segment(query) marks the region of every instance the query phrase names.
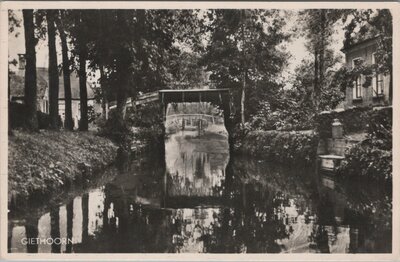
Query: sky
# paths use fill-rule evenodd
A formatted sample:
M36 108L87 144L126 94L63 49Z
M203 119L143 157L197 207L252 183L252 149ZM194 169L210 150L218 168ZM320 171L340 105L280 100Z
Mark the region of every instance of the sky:
M295 69L301 62L305 58L309 56L309 55L305 47L305 41L304 37L296 36L289 42L284 44L286 50L291 54L288 63L288 67L283 70L282 75L282 79L290 89L290 84L288 81L293 74ZM21 27L18 27L13 33L9 34L9 60L16 59L18 62L18 54L25 53L24 38L22 16L22 12L18 10L15 10L16 17L21 20ZM36 46L37 60L37 67L48 67L48 56L47 39L39 41L38 45ZM338 55L342 54L340 50L344 39L344 32L339 25L337 25L335 35L334 33L332 47ZM286 20L287 26L283 29L290 31L296 26L297 12L293 12L292 15L287 15ZM58 61L62 61L60 40L57 36L58 47L57 45ZM344 59L343 54L342 57Z
M16 10L14 12L16 16L21 22L20 24L21 26L16 28L16 29L13 33L9 33L9 44L8 48L9 54L9 60L16 59L18 62L18 54L22 54L25 53L25 45L23 25L22 16L22 11ZM37 67L48 67L48 56L47 39L45 40L40 40L36 47L36 51ZM60 46L59 39L57 39L58 45L57 47L60 51ZM58 61L61 61L61 55L59 51L59 56Z

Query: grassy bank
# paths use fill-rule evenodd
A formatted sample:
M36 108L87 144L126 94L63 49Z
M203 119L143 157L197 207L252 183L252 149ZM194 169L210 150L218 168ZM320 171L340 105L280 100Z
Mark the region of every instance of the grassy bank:
M90 176L96 171L100 170L112 163L116 156L117 146L107 139L97 136L91 132L41 131L38 133L30 133L14 130L13 135L9 137L8 152L8 173L9 199L25 200L35 195L47 195L68 185L72 182Z

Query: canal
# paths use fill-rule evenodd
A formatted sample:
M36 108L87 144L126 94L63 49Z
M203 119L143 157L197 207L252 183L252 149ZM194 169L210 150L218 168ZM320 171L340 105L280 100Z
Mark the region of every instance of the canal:
M167 252L184 253L338 253L391 252L391 214L387 206L391 199L382 188L359 181L338 182L332 175L316 172L314 167L291 167L238 156L230 155L226 131L217 123L208 127L201 135L194 129L173 132L167 137L165 143L165 156L159 157L155 154L133 161L124 169L110 168L93 183L81 188L77 186L56 201L46 200L41 204L9 212L8 252L69 253L163 253Z

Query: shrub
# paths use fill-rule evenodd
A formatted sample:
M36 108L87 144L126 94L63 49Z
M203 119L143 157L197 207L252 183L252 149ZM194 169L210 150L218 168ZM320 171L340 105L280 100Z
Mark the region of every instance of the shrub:
M313 131L252 131L244 138L241 147L237 149L239 152L272 161L276 161L281 163L294 164L303 162L307 164L313 163L315 159L317 146L318 142L318 138Z
M39 111L37 112L38 120L38 125L39 129L48 129L50 126L50 117L49 115Z
M121 121L117 116L116 114L116 110L110 110L108 120L104 121L100 121L98 122L99 126L99 135L109 138L121 146L128 148L133 139L133 134L128 126L125 121Z
M88 113L87 111L88 117L88 123L92 123L96 122L96 120L100 118L101 113L96 113L96 112L93 106L92 105L88 105Z
M270 104L268 102L264 102L260 104L259 109L256 114L252 115L249 124L253 130L306 130L311 129L314 123L314 113L310 110L305 108L301 108L292 106L285 107L281 109L279 108L272 109Z
M22 104L14 102L10 102L9 105L8 111L9 115L9 124L12 129L20 128L24 127L25 123L26 109L24 104ZM50 119L49 115L44 113L40 111L37 111L38 127L40 129L48 129L50 125Z
M24 122L26 113L24 104L20 104L15 102L11 102L7 105L9 105L8 111L9 117L9 124L12 129L19 128L24 126Z
M358 176L371 178L377 180L392 180L392 150L383 150L376 146L374 146L371 140L368 140L351 148L346 154L345 159L341 164L338 171L340 175L353 176Z
M372 140L372 142L380 148L386 150L392 150L392 107L385 107L383 108L376 108L370 111L368 115L368 120L367 131L369 136Z
M367 127L368 139L359 144L356 145L346 152L345 159L341 164L339 170L339 174L349 176L357 176L366 177L381 181L391 181L392 177L392 107L373 109L368 112Z
M163 120L162 107L157 103L148 103L138 108L134 111L127 111L127 122L130 127L135 127L134 138L137 140L144 141L148 143L157 143L164 134L164 125Z
M108 137L117 143L126 146L130 145L135 141L139 141L149 143L158 142L163 134L163 125L162 112L160 106L155 103L149 103L135 110L132 108L127 108L125 119L123 122L117 119L115 110L111 110L109 113L109 119L106 121L96 121L100 129L99 134Z

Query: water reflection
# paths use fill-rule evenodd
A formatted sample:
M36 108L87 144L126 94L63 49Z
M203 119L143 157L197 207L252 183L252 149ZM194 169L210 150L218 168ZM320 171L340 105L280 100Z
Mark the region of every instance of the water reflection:
M166 141L166 161L168 196L205 197L221 196L222 192L218 190L222 185L225 178L225 170L229 160L229 146L225 136L212 134L197 137L196 133L191 131L187 131L179 134L172 134Z
M331 174L315 174L313 169L290 168L229 155L225 136L212 134L205 140L188 131L172 134L166 142L166 160L153 158L132 162L128 171L118 174L112 181L78 196L66 203L49 207L50 211L36 217L29 214L14 218L9 219L9 252L112 253L166 252L197 253L201 252L232 253L242 252L253 253L332 253L391 252L391 216L390 211L391 195L387 195L387 189L365 185L360 181L339 183ZM24 244L20 241L25 238L36 238L43 239L56 238L73 240L58 245L45 243Z

